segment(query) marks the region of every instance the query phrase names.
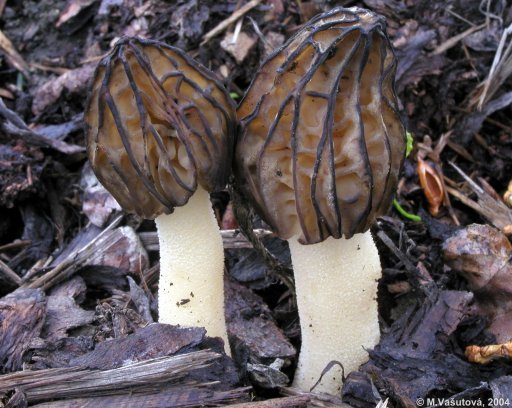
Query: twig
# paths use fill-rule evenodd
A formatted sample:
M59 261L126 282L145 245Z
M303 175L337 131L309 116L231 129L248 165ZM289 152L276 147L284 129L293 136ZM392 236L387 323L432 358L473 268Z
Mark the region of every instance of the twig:
M2 14L3 14L6 3L7 0L0 0L0 16L2 16Z
M497 50L487 78L484 82L484 87L479 99L478 108L480 111L488 100L489 101L492 96L499 87L508 77L512 72L512 41L510 41L504 52L505 45L508 36L512 35L512 23L504 30Z
M48 138L31 130L19 116L13 111L8 108L0 97L0 118L4 119L3 124L0 120L0 128L8 135L18 137L21 139L34 146L43 147L49 147L66 154L72 154L86 151L83 147L66 143L60 140Z
M17 70L23 73L25 77L29 77L29 68L27 64L22 57L14 47L11 41L6 37L4 33L0 30L0 48L6 56L10 64L14 66Z
M223 245L225 249L253 248L253 246L239 230L233 229L221 230L221 234L223 241ZM156 232L143 232L138 234L146 250L158 252L159 248L158 237ZM274 232L263 229L255 229L254 232L255 236L261 239L268 236L272 236Z
M22 284L22 280L20 276L19 276L6 264L2 261L0 259L0 272L1 272L10 280L17 286L19 286Z
M268 54L272 51L272 47L267 40L264 35L261 31L258 25L255 20L251 17L249 16L248 18L253 27L254 31L258 37L261 42L263 43L265 50L266 54Z
M503 230L512 224L512 210L506 206L503 201L495 199L476 183L457 166L453 162L448 162L464 179L469 185L472 190L478 197L478 202L473 201L458 191L450 187L447 191L466 205L473 209L485 218L498 229Z
M100 248L104 251L117 243L115 242L110 242L108 233L112 230L120 223L122 216L116 217L116 219L91 241L80 249L74 251L70 254L60 263L47 273L30 283L23 284L23 287L34 288L42 288L44 291L53 286L62 280L70 276L76 271L78 267L90 259L92 255L91 250L95 248Z
M232 15L223 21L203 36L203 40L200 45L204 45L214 37L225 30L228 26L236 21L241 17L248 12L253 8L260 4L262 0L252 0L239 9L235 11Z
M32 244L32 240L14 240L16 241L6 244L0 246L0 252L21 248L23 248Z
M482 24L474 27L471 27L463 32L456 35L450 38L438 46L430 55L438 55L443 53L454 46L466 37L475 32L485 28L486 24Z

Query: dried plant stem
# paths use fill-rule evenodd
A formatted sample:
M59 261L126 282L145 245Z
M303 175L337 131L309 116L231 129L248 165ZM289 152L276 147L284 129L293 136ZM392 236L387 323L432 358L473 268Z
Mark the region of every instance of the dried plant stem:
M260 4L262 0L253 0L248 3L239 9L235 11L232 15L223 21L213 29L204 35L201 45L204 45L214 37L223 31L231 24L238 20L241 17L248 12L253 8Z
M66 278L70 276L84 263L91 258L92 255L97 253L97 249L101 248L101 251L105 251L116 243L110 239L109 232L113 230L122 220L122 216L119 216L97 236L87 244L79 249L74 251L50 271L32 282L22 285L22 287L33 288L40 288L46 290Z

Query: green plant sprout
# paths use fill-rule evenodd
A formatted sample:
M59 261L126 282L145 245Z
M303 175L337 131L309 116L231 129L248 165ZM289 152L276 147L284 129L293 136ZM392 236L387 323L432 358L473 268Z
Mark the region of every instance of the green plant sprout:
M421 222L422 218L418 215L412 214L406 211L395 198L393 201L393 205L396 210L404 217L410 220L417 222ZM412 151L414 146L414 138L411 132L406 131L406 147L405 156L408 157Z
M407 131L406 132L406 148L405 157L408 157L412 151L414 146L414 138L411 132Z

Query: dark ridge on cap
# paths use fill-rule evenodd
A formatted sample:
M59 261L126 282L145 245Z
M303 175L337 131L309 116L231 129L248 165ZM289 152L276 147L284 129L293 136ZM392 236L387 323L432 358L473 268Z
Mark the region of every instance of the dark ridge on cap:
M224 188L231 170L236 124L235 106L228 93L212 73L179 49L160 42L133 38L123 38L99 64L94 77L84 117L85 122L88 156L99 181L107 188L126 211L151 219L163 213L171 213L175 207L184 205L199 185L208 191Z
M235 155L235 172L238 187L266 222L285 240L299 234L301 243L312 244L325 240L329 236L350 238L353 234L366 231L377 216L384 214L392 202L405 152L405 131L397 111L397 100L394 88L396 60L386 33L385 20L376 14L360 8L336 8L314 18L269 57L261 66L237 111L241 129Z

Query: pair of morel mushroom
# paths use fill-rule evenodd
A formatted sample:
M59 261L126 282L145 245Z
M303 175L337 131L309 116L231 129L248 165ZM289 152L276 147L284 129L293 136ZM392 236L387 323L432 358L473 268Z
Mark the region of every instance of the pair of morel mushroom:
M404 129L399 118L393 84L396 64L382 18L362 8L337 8L314 18L263 63L237 110L216 76L178 49L158 42L124 38L98 66L85 116L89 157L97 176L125 210L156 221L160 243L159 321L167 323L205 327L209 335L222 337L229 350L223 310L223 245L207 193L225 187L232 168L239 191L280 238L287 239L291 250L302 335L302 345L293 385L308 391L331 360L342 363L346 373L357 368L368 357L365 348L372 348L380 341L376 297L380 268L379 256L368 229L376 217L388 211L404 155ZM317 390L335 393L341 388L341 373L336 367L325 375Z

